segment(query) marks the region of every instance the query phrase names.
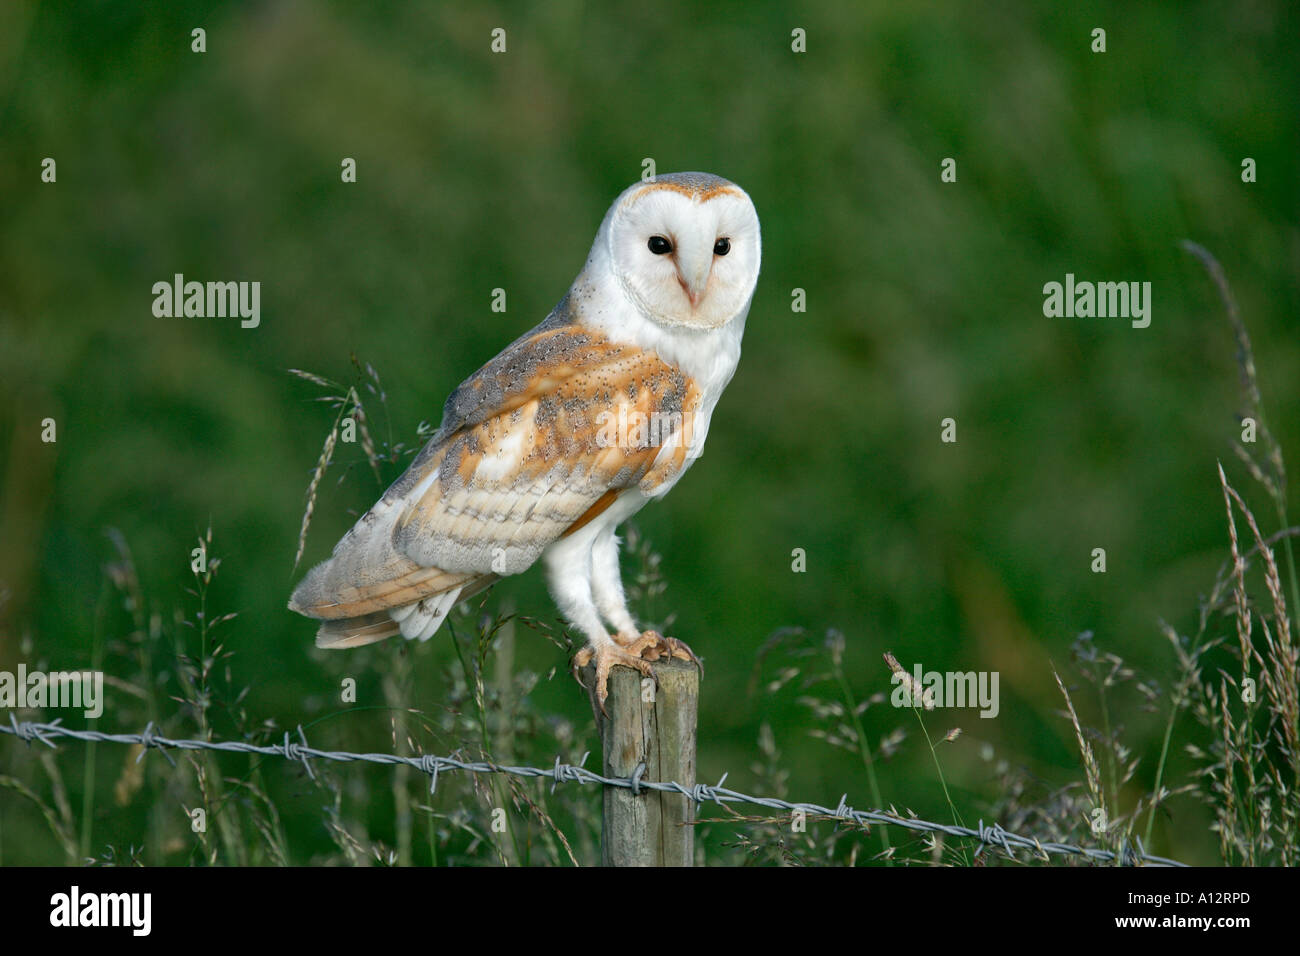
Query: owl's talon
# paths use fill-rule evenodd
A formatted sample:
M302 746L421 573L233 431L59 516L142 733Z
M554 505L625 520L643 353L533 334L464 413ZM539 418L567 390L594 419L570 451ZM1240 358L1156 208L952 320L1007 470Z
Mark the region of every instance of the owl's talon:
M702 671L703 667L702 663L688 645L678 639L672 638L664 638L665 642L669 647L671 652L671 656L677 659L693 663Z
M671 658L693 663L703 672L703 664L688 645L675 638L662 636L658 631L648 630L639 634L635 633L621 632L611 635L615 642L628 651L637 654L644 659L654 662L662 659Z
M608 679L611 668L616 665L627 666L652 679L659 686L658 678L650 664L659 660L673 658L693 663L703 672L703 665L686 643L674 638L666 637L655 631L646 631L636 636L619 633L611 636L611 642L597 646L589 643L576 654L573 660L575 677L582 683L579 671L595 661L596 679L594 687L588 688L601 713L607 715L605 704L608 696Z
M612 641L599 645L588 644L574 656L574 674L581 684L580 670L594 662L595 666L595 685L587 690L592 693L601 713L607 715L605 704L608 696L608 681L610 672L613 666L620 665L634 669L646 677L657 680L648 661L624 646Z

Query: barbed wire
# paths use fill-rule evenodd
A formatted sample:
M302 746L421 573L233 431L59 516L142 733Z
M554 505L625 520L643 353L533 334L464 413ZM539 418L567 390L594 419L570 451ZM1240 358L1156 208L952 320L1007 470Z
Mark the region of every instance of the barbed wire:
M1053 854L1075 856L1098 862L1131 865L1186 866L1179 861L1147 854L1139 838L1115 851L1040 840L1007 831L997 824L986 827L981 819L976 828L944 824L877 810L857 810L848 805L846 794L834 809L815 804L751 795L723 787L728 774L724 774L716 785L650 781L643 779L646 764L640 763L630 777L607 777L578 765L563 763L558 756L552 768L502 765L487 761L466 761L448 756L420 755L405 756L389 753L359 753L323 750L310 746L301 725L296 729L297 742L285 731L283 744L259 745L247 742L168 738L156 732L152 722L139 734L118 734L62 727L59 719L46 723L18 722L11 713L9 725L0 724L0 731L30 743L35 740L57 750L52 738L70 738L83 741L141 745L145 748L137 757L137 764L150 749L157 749L172 766L177 766L167 750L203 750L276 756L302 763L311 779L316 779L311 760L407 765L430 776L430 791L435 792L441 772L453 771L552 779L552 793L560 783L597 784L627 789L637 796L646 790L684 794L697 805L741 803L855 823L868 828L871 824L900 827L918 833L938 833L979 842L976 857L987 847L999 849L1015 860L1015 850L1026 850L1045 861Z

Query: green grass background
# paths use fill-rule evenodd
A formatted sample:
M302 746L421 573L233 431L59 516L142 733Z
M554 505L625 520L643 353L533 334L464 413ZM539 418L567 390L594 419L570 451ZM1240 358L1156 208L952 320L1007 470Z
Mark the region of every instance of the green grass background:
M313 625L285 610L305 490L331 418L290 366L351 382L353 353L383 376L390 414L378 437L408 442L456 383L548 312L578 272L606 206L652 157L659 171L711 170L745 186L761 214L765 256L738 373L716 412L706 453L675 492L636 520L661 557L668 590L642 616L676 613L675 631L706 659L699 753L702 779L747 784L761 723L771 724L797 799L869 805L861 761L814 738L794 688L771 697L750 692L758 646L781 625L844 631L850 683L860 696L891 689L881 652L934 669L1000 671L1000 716L938 715L931 730L965 729L942 753L953 796L970 823L992 797L985 742L1053 787L1081 777L1078 752L1050 671L1083 629L1145 673L1168 681L1173 663L1156 622L1186 630L1227 549L1216 459L1247 484L1230 450L1241 400L1233 340L1210 282L1176 242L1191 237L1222 259L1254 340L1264 398L1283 449L1300 450L1297 16L1287 2L1147 4L744 3L286 3L3 3L0 16L0 426L0 667L39 655L61 668L90 666L95 627L111 640L126 615L104 596L109 526L130 542L151 607L169 621L188 598L190 548L210 522L223 564L210 600L241 615L226 631L234 678L252 714L289 727L319 714L340 669L312 648ZM180 271L188 278L261 280L262 327L243 331L235 320L154 318L151 285ZM1042 286L1070 272L1081 279L1151 281L1154 318L1145 331L1118 320L1044 318ZM306 560L319 560L381 489L348 445L323 484ZM880 769L884 801L944 820L947 809L924 743L914 739ZM521 630L515 664L554 676L531 692L541 709L591 721L557 648ZM1155 851L1202 862L1217 858L1205 810L1185 799L1157 822ZM1120 720L1141 764L1130 795L1151 785L1164 715L1130 707ZM537 571L497 586L489 603L552 621L556 616ZM58 861L41 828L8 825L4 862ZM388 749L381 725L335 718L314 742ZM97 799L93 845L137 839L135 816ZM315 801L283 802L306 859L323 840ZM415 653L426 673L448 668L455 658L444 633ZM912 717L876 707L866 717L872 740ZM366 698L396 641L355 672ZM958 443L939 442L941 418L957 419ZM44 417L58 420L58 444L39 443ZM507 29L508 53L489 52L492 28ZM341 158L357 159L358 183L340 182ZM957 158L957 183L940 183L942 158ZM207 29L207 53L190 52L190 29ZM45 156L57 159L57 184L39 182ZM1107 29L1107 53L1090 52L1092 28ZM807 549L807 573L791 573L791 549ZM508 312L490 311L492 288L507 289ZM1107 574L1089 572L1094 547L1108 553ZM807 54L791 52L792 28L807 30ZM791 313L792 288L806 289L807 313ZM1258 162L1258 182L1241 182L1242 158Z

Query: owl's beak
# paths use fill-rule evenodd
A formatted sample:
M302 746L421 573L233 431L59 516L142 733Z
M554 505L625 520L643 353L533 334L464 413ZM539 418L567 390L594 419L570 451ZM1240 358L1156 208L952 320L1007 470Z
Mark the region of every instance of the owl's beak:
M711 261L711 256L709 261L703 268L691 269L683 269L684 263L678 263L678 281L689 300L693 309L697 307L705 293L710 275Z
M693 287L679 276L679 283L686 294L691 304L692 308L696 308L703 295L703 289Z

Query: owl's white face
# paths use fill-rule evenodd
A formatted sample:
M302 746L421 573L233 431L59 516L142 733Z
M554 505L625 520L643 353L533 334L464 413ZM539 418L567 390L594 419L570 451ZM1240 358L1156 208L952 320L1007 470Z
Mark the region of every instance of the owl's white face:
M616 278L639 310L657 324L708 329L721 327L745 311L754 292L761 259L760 227L755 209L746 192L729 182L706 174L686 173L661 176L654 182L631 187L616 201L607 224L608 250Z

